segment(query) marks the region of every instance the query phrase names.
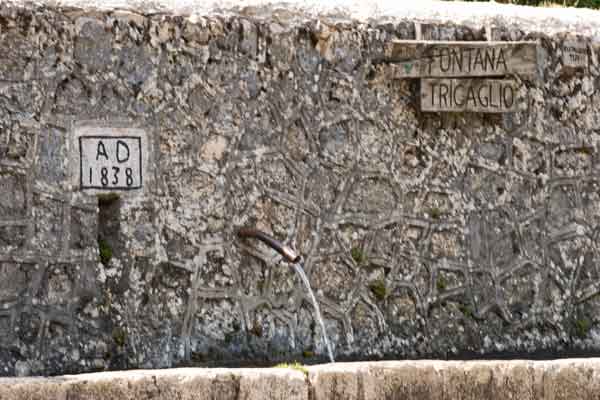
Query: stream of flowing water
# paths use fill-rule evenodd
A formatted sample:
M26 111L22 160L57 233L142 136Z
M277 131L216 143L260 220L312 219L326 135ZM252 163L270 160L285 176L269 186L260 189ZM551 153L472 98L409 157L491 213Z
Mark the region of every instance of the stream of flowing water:
M322 333L322 335L326 345L330 361L335 362L330 342L328 338L327 334L320 310L318 303L314 294L307 276L306 275L303 268L303 261L296 263L292 264L296 272L301 279L307 290L310 296Z

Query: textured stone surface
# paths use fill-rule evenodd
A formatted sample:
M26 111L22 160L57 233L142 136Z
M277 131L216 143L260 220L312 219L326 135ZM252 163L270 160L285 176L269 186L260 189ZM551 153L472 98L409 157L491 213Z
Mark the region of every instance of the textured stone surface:
M600 359L572 359L555 361L488 361L472 362L421 361L352 363L332 364L309 367L302 371L285 368L255 369L202 369L198 368L109 372L47 378L0 378L0 398L4 400L39 399L49 400L70 399L140 399L195 399L252 400L256 399L325 400L341 399L352 400L432 400L441 399L490 400L521 399L526 400L596 399L600 388Z
M1 3L0 16L3 61L0 74L0 375L54 374L97 370L300 359L316 362L326 351L302 283L277 255L253 241L239 241L234 232L243 225L256 226L287 242L302 254L338 357L443 357L466 352L486 354L499 351L600 350L599 303L600 161L600 72L594 52L588 69L564 68L562 45L573 38L553 32L524 31L517 25L465 26L386 19L363 21L329 18L315 19L291 12L196 16ZM519 93L529 101L518 112L503 115L422 113L419 109L418 81L389 79L383 58L388 41L414 39L418 35L434 40L489 40L540 41L539 79L514 77L521 83ZM143 191L100 195L83 191L73 182L72 139L81 120L116 127L125 120L147 132L151 152ZM579 40L591 45L591 36Z
M158 371L145 371L141 370L124 372L85 374L52 378L24 378L18 379L4 378L0 379L0 398L4 400L30 399L51 400L58 399L89 400L152 399L182 399L231 400L244 399L248 400L273 399L308 400L308 386L303 373L289 369L251 370L198 369L173 369Z
M598 359L567 359L554 361L472 361L466 362L416 361L336 364L309 368L309 380L315 400L336 399L404 399L408 400L435 399L526 399L530 400L579 398L584 399L593 399L597 397L600 372Z

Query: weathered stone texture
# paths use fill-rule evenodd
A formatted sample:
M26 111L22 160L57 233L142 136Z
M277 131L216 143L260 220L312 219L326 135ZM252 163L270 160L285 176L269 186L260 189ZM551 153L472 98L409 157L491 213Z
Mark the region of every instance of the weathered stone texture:
M42 399L47 400L62 399L85 400L158 399L204 400L273 399L308 400L308 385L302 373L290 370L270 370L179 369L158 371L132 371L128 372L87 374L41 379L0 379L0 399L7 400L27 399L32 400Z
M553 361L489 361L471 362L421 361L344 363L307 367L301 371L285 368L255 369L213 369L197 368L108 372L48 378L0 378L0 400L40 399L49 400L75 399L114 400L131 399L144 400L148 399L249 400L261 399L320 400L440 400L444 399L489 400L521 399L528 400L597 399L600 387L600 359L573 359Z
M408 400L435 399L463 399L468 400L493 399L525 399L530 400L579 398L584 399L596 399L598 394L598 359L582 360L536 361L497 361L463 362L420 361L406 362L355 363L314 367L309 368L309 380L315 400L338 399L404 399Z
M257 243L239 240L234 232L243 225L256 226L289 243L302 255L338 357L417 357L505 351L600 350L599 306L600 156L600 71L594 56L586 70L563 66L563 36L495 26L494 40L539 41L538 77L517 77L519 96L528 99L517 112L500 115L465 113L423 113L419 108L419 81L390 79L384 55L390 40L414 39L419 28L423 38L438 40L485 40L484 27L323 19L280 13L277 17L173 15L116 10L86 10L6 3L0 5L0 287L0 375L48 374L135 367L144 368L301 358L317 360L325 354L324 343L302 283L277 255ZM73 130L84 120L103 127L122 126L124 120L148 133L149 155L143 190L97 196L78 189Z

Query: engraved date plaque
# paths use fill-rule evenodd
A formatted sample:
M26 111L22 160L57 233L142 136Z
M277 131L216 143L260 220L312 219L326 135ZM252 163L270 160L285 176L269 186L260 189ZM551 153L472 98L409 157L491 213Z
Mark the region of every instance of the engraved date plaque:
M142 187L142 155L141 138L133 136L79 136L80 160L80 189L94 189L127 190L138 189Z
M85 120L72 122L69 149L69 165L70 187L75 191L83 192L89 195L111 192L122 192L123 197L137 196L144 193L147 187L151 186L153 172L152 137L150 128L134 121L114 119L116 120Z

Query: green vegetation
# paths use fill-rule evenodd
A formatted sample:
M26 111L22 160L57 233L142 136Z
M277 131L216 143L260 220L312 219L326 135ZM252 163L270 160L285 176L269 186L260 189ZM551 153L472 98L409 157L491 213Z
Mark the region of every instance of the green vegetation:
M387 294L387 289L384 281L382 280L377 280L369 285L370 290L371 290L376 298L380 301L384 300Z
M310 358L314 357L314 352L309 350L304 350L302 354L304 358Z
M566 7L585 8L600 9L600 0L564 0L562 1L558 0L554 1L540 0L495 0L499 3L521 5L544 7ZM467 1L475 1L479 2L484 1L490 1L488 0L464 0Z
M576 153L577 152L580 154L590 155L593 153L593 149L588 147L582 147L577 149L576 148Z
M441 210L437 207L433 207L429 210L429 214L432 219L439 219L441 215Z
M274 366L274 368L288 368L297 370L301 372L306 376L308 376L308 371L306 367L296 361L293 361L295 362L291 364L287 363L281 363Z
M475 315L473 310L471 306L470 305L460 304L458 307L459 310L465 317L470 318L474 318Z
M353 247L351 250L351 255L352 259L357 263L355 264L361 265L366 259L366 258L363 251L358 247Z
M112 257L112 250L110 246L106 240L102 239L98 239L98 243L100 255L100 260L102 264L107 265L110 261Z
M575 321L575 329L577 336L581 338L585 338L591 329L592 323L588 318L584 317L579 319Z
M114 341L117 346L122 347L126 344L127 334L124 328L119 327L115 327L112 332L112 336Z
M448 283L445 277L441 275L440 274L437 278L436 282L436 286L439 291L443 291L447 288L448 284Z

